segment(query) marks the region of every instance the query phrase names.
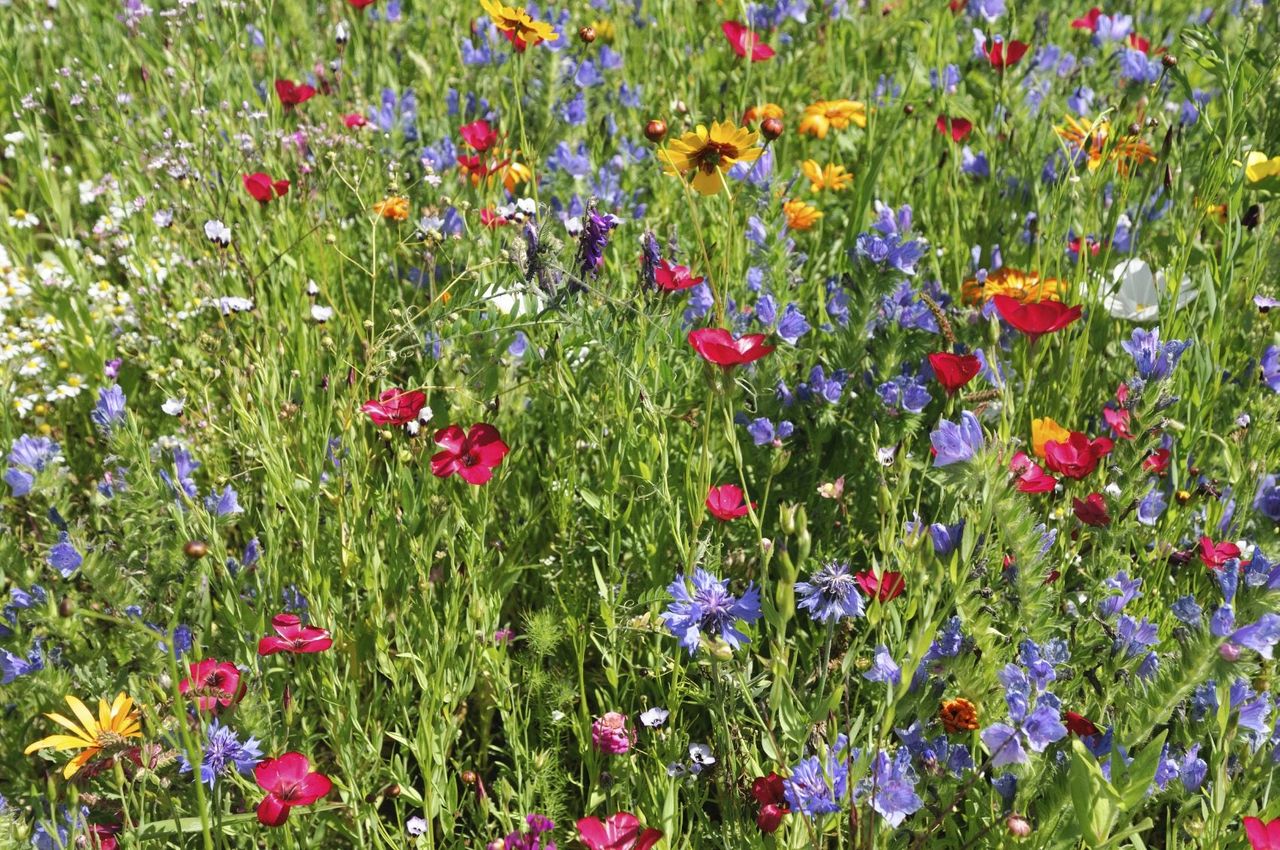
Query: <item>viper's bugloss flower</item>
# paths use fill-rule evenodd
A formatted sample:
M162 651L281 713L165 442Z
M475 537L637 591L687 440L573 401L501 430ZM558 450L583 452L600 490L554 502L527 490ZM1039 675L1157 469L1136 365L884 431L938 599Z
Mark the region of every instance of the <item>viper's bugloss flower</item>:
M739 621L749 624L754 623L762 614L758 590L752 582L740 598L728 592L729 581L719 579L702 568L696 568L691 581L684 575L679 576L667 587L673 601L663 613L662 618L670 631L679 638L679 643L692 655L698 651L703 636L723 641L735 650L748 641L748 637L736 628Z
M980 423L971 411L962 411L958 424L943 419L929 436L934 456L934 467L941 467L971 460L985 446L983 433Z
M109 435L114 427L125 419L126 399L122 389L117 385L99 389L98 400L89 416L102 434Z
M1135 328L1129 341L1121 342L1121 347L1133 358L1138 375L1143 382L1160 380L1169 376L1177 365L1182 355L1192 345L1191 341L1169 340L1161 343L1159 336L1159 328L1155 327L1148 331L1142 328Z
M806 609L813 620L820 622L834 621L843 618L861 617L866 612L857 581L851 572L848 563L833 561L825 564L815 571L807 582L799 582L794 586L799 598L796 606Z

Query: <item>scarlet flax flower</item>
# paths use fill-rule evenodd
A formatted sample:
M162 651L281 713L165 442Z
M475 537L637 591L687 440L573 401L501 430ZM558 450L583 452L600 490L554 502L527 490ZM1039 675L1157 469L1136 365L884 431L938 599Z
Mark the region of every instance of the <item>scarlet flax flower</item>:
M1082 715L1076 712L1068 710L1063 710L1061 718L1062 722L1070 732L1080 737L1088 737L1097 734L1099 730L1094 723Z
M748 334L735 339L730 332L721 328L706 328L690 332L688 339L689 343L704 360L727 369L737 365L744 365L760 359L773 351L776 347L765 344L766 334Z
M603 821L593 817L581 818L576 824L581 842L590 850L649 850L663 837L662 831L652 828L643 828L636 816L628 812L618 812Z
M368 415L376 425L389 425L400 426L415 420L425 405L427 396L421 391L406 391L396 386L384 391L375 399L369 400L361 406L360 411Z
M1015 65L1025 54L1029 48L1028 44L1017 40L1006 42L997 37L990 45L985 48L985 54L992 67L998 71L1002 71L1006 68Z
M877 599L882 603L887 603L901 594L905 588L905 578L900 572L886 571L878 575L872 570L856 573L854 577L861 590L869 597Z
M328 794L332 788L332 781L323 774L312 771L307 757L297 752L287 752L276 758L264 760L254 768L254 776L260 787L268 792L257 808L257 818L262 825L274 827L284 824L288 819L291 807L311 805Z
M322 628L302 624L299 617L293 614L281 613L272 618L272 626L276 634L261 638L258 645L258 652L261 657L282 652L302 654L318 653L329 649L333 643L330 633Z
M1080 318L1083 309L1078 305L1069 307L1058 301L1042 301L1031 303L1025 303L1009 296L997 295L993 299L999 314L1007 323L1033 340L1037 339L1041 336L1061 330Z
M1075 19L1070 23L1071 28L1079 29L1083 29L1093 34L1096 31L1099 19L1103 13L1101 8L1097 7L1092 7L1084 16Z
M305 84L299 85L288 79L276 79L274 85L277 95L281 103L286 109L295 107L312 98L316 93L315 88Z
M775 771L765 776L754 778L751 790L752 796L761 807L756 820L758 828L765 834L772 834L778 829L784 816L790 813L790 809L786 802L784 781Z
M1073 511L1076 518L1086 525L1097 527L1105 527L1111 525L1111 517L1108 512L1104 497L1099 493L1093 492L1084 500L1073 498Z
M942 114L937 117L935 125L938 132L945 136L949 136L954 143L961 143L971 134L973 123L966 119L958 117L953 117Z
M1207 536L1201 536L1199 543L1200 558L1204 564L1212 570L1217 570L1222 568L1228 560L1239 558L1241 554L1241 550L1235 543L1228 541L1217 543Z
M1105 437L1090 438L1085 434L1073 431L1066 442L1048 441L1045 446L1046 464L1049 469L1072 479L1079 480L1093 473L1102 458L1109 454L1113 447L1113 441Z
M264 205L268 203L277 197L281 197L287 194L291 182L287 180L274 180L267 174L260 171L242 176L242 182L247 192L256 200Z
M971 381L982 368L981 360L975 355L970 354L960 355L942 352L928 354L928 360L935 377L944 388L948 395L952 395Z
M179 688L181 695L194 697L199 711L214 711L219 705L225 708L229 707L238 700L243 692L240 671L232 662L220 662L215 659L206 659L190 665L189 676L180 683Z
M469 484L482 485L492 478L494 469L499 466L509 450L495 427L486 423L475 423L467 433L455 424L439 430L434 437L435 442L443 449L431 457L432 473L437 477L444 478L456 474Z
M1017 477L1017 489L1024 493L1034 493L1049 492L1055 489L1058 483L1057 479L1049 475L1030 457L1022 452L1017 452L1013 457L1010 464L1010 469Z
M696 286L704 281L704 277L693 277L689 268L682 265L674 264L668 260L662 258L654 269L654 278L659 288L665 291L677 291L687 289Z
M491 149L498 141L497 132L491 128L487 120L480 119L460 127L459 132L466 144L478 152L482 153Z
M730 521L747 515L749 508L744 499L744 491L739 487L732 484L724 484L710 488L705 504L711 514L721 521ZM750 509L754 509L757 503L751 502Z
M722 25L722 30L736 55L742 58L750 57L751 62L761 62L773 57L776 53L770 46L762 42L756 34L743 24L737 21L725 21Z

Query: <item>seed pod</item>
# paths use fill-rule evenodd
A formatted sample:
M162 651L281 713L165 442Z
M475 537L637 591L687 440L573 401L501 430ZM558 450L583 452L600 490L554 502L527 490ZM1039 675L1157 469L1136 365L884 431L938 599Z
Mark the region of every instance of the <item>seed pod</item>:
M915 109L912 104L909 103L903 106L903 111L905 115L910 116L914 114Z
M189 559L196 560L204 558L208 552L208 546L204 541L190 540L184 545L184 553Z
M644 134L649 141L655 144L660 143L667 133L667 125L660 119L655 119L648 122L644 130Z
M1171 54L1166 53L1161 59L1162 65L1166 68L1173 68L1177 66L1178 62L1177 57Z
M779 138L784 132L784 124L779 118L767 118L761 125L761 134L769 141L773 141Z

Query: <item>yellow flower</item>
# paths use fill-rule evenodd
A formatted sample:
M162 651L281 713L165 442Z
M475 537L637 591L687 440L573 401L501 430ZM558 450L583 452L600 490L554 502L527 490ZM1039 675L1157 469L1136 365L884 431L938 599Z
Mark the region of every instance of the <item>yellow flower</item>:
M1245 173L1246 183L1252 188L1262 188L1275 189L1280 188L1280 156L1268 158L1264 152L1255 150L1250 152L1247 156L1245 164Z
M821 166L813 159L802 162L802 171L811 184L810 188L814 193L827 189L834 191L841 191L847 188L852 181L853 175L849 174L842 165L830 164Z
M522 9L506 6L496 0L481 0L481 5L488 14L496 27L503 32L507 33L518 51L523 51L526 45L535 45L543 41L556 41L560 36L550 24L532 19L528 13Z
M614 24L610 20L604 19L597 19L590 25L596 32L597 39L605 43L613 43L616 33Z
M409 199L401 196L391 196L373 205L373 211L384 218L397 221L403 221L408 219L410 212Z
M799 133L815 136L823 140L830 128L845 129L851 122L864 129L867 123L866 107L863 103L845 99L831 101L818 101L807 107L799 126Z
M514 192L516 186L521 183L527 182L531 179L532 175L531 169L526 165L513 160L507 165L503 175L503 182L505 189L509 192Z
M1119 137L1108 147L1110 136L1110 123L1104 120L1094 121L1085 117L1077 118L1065 116L1066 124L1055 128L1057 134L1071 146L1077 155L1082 153L1087 155L1087 167L1090 172L1096 171L1104 161L1116 161L1119 174L1127 176L1132 166L1155 160L1155 154L1149 144L1136 135Z
M743 119L744 124L748 124L753 123L771 118L783 118L785 114L782 108L774 103L770 102L753 106L747 109Z
M1045 450L1046 443L1050 441L1063 443L1067 442L1070 436L1070 432L1057 423L1051 417L1033 418L1031 428L1033 450L1036 455L1042 459L1046 457Z
M753 162L761 155L762 149L756 146L759 134L738 127L731 121L713 122L710 132L704 125L698 125L695 132L688 133L672 142L668 148L660 152L660 158L666 163L665 174L682 175L690 171L695 172L690 181L693 188L703 195L716 195L724 184L723 174L738 162Z
M74 696L66 695L65 699L80 725L62 715L54 713L45 714L49 719L69 730L72 734L55 734L30 744L23 754L50 748L60 751L81 750L63 769L64 778L70 779L80 768L101 751L122 748L128 739L141 737L140 717L130 697L121 692L109 706L104 698L99 701L99 715L96 719L85 705Z
M824 214L816 208L800 200L789 200L783 204L783 212L789 228L798 231L810 230Z
M974 277L962 283L962 302L971 305L986 302L998 294L1014 298L1024 303L1033 303L1046 300L1058 301L1067 288L1066 282L1052 278L1040 279L1038 272L1027 272L1006 266L990 273L982 283Z

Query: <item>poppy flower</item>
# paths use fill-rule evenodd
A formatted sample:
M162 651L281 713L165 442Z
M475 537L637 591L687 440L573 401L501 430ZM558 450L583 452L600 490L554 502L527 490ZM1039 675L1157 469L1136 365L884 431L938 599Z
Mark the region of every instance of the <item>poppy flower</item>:
M275 90L282 105L288 109L297 106L312 98L316 93L315 88L307 84L298 85L287 79L277 79L274 83Z
M460 426L452 425L438 431L433 440L444 449L431 457L432 474L441 478L456 474L469 484L482 485L492 478L493 472L509 451L509 447L501 440L498 430L490 424L476 422L465 435Z
M1241 555L1241 550L1236 544L1226 541L1215 543L1207 536L1201 536L1199 543L1200 557L1207 567L1214 570L1218 570L1229 560L1237 558Z
M752 509L756 508L756 503L752 502L749 507L744 500L744 493L740 487L732 484L724 484L710 488L705 502L706 506L713 516L722 521L730 521L746 515Z
M970 354L960 355L944 352L928 354L928 360L935 377L944 388L948 395L952 395L971 381L982 368L981 360L976 355Z
M1013 457L1010 464L1010 469L1017 477L1017 489L1024 493L1034 493L1049 492L1055 489L1057 485L1057 479L1047 474L1042 467L1024 453L1018 452Z
M722 30L733 50L741 58L745 58L749 55L752 62L764 61L775 56L775 51L771 47L759 40L758 36L742 23L735 21L725 21L722 25Z
M301 654L319 653L328 649L334 644L330 633L322 628L301 624L300 618L295 614L281 613L272 618L272 626L276 634L261 638L258 645L258 652L261 657L281 652Z
M1155 451L1143 461L1142 467L1144 471L1151 472L1159 476L1166 474L1169 465L1171 454L1169 449L1162 448Z
M257 808L258 821L266 826L279 826L286 822L292 807L310 805L327 795L332 788L332 781L321 773L311 771L309 761L303 754L296 752L286 752L279 757L265 760L254 767L254 776L260 787L268 792Z
M772 834L778 829L783 817L791 812L785 800L783 779L775 772L771 772L768 776L758 777L754 779L750 793L761 807L756 820L758 828L765 834Z
M179 689L181 694L195 696L199 711L214 711L219 704L225 708L229 707L242 696L241 677L239 669L231 662L220 662L215 659L206 659L189 666L189 677L180 682Z
M426 397L422 391L406 391L396 386L382 392L377 399L371 399L361 406L360 411L367 414L376 425L388 425L401 426L415 420L425 405Z
M1080 318L1083 309L1078 305L1069 307L1058 301L1043 301L1028 303L1003 295L997 295L992 299L1001 318L1017 330L1030 337L1033 341L1043 335L1061 330Z
M764 344L766 334L747 334L735 339L729 331L721 328L705 328L690 332L688 339L689 343L704 360L727 369L733 366L747 364L760 359L773 351L775 347Z
M987 58L992 67L998 71L1002 71L1006 68L1015 65L1025 54L1030 46L1026 43L1015 40L1007 43L997 37L984 51Z
M1073 511L1076 518L1086 525L1097 527L1105 527L1110 525L1111 521L1104 498L1100 493L1093 492L1084 500L1073 498Z
M287 180L273 180L268 174L261 172L256 172L251 174L243 175L242 180L244 187L253 198L262 204L267 204L275 198L287 194L291 182Z
M960 143L968 137L972 130L972 124L969 120L958 117L951 117L943 114L938 116L935 125L938 132L945 136L950 136L953 142Z
M1072 21L1070 27L1076 29L1084 29L1091 33L1096 31L1099 19L1103 13L1100 7L1092 7L1085 15Z
M1070 732L1080 737L1089 737L1097 734L1099 731L1095 724L1082 715L1069 710L1064 710L1061 717L1062 722Z
M662 831L652 828L642 828L637 817L629 812L618 812L603 821L593 817L582 818L576 822L580 840L590 850L650 850L663 836Z
M1266 822L1254 817L1247 817L1243 819L1247 837L1253 850L1280 850L1280 818L1276 818Z
M1090 438L1085 434L1078 432L1072 432L1066 442L1052 441L1045 443L1046 463L1048 468L1069 478L1079 480L1093 473L1101 459L1113 449L1113 441L1105 437Z
M677 291L691 288L703 282L705 278L692 276L690 269L682 265L674 264L667 260L662 258L654 269L654 277L659 288L665 291Z
M463 139L472 149L482 153L492 148L498 140L498 133L491 128L487 120L480 119L460 127L459 132Z
M901 572L886 571L877 576L872 570L855 573L854 578L860 588L867 596L878 599L880 603L887 603L901 594L905 588L905 580Z

